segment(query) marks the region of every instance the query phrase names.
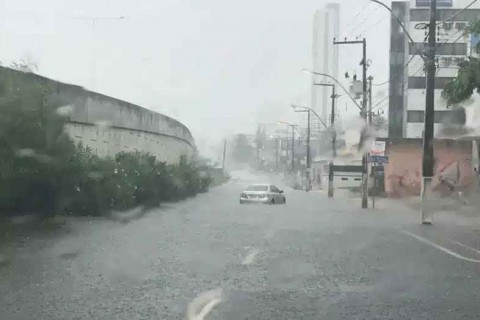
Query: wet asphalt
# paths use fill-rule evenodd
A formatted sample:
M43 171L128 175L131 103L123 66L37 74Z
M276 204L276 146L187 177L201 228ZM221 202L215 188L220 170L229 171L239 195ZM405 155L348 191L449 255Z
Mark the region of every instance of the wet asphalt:
M394 206L377 209L361 210L359 201L346 198L328 199L325 193L296 191L284 187L287 198L287 205L240 205L238 195L244 186L266 179L249 175L182 202L163 206L133 220L120 220L77 218L68 220L62 228L51 233L18 236L0 247L6 260L0 264L0 319L208 319L475 319L480 317L480 250L480 238L475 219L460 221L449 216L428 227L419 225L416 214Z

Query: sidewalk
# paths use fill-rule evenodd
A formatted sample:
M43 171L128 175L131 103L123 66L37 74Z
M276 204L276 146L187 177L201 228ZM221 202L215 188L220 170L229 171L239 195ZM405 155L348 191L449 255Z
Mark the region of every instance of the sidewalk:
M434 193L428 201L428 203L436 215L440 214L444 216L448 214L453 215L458 218L462 217L470 219L476 219L480 222L480 192L472 192L468 195L460 195L457 193L452 193L451 195L442 197L439 193ZM420 196L413 196L404 198L391 198L375 197L375 204L373 209L373 201L372 197L368 197L368 207L373 210L384 211L388 211L388 213L396 213L400 214L403 212L420 212L422 207ZM335 197L343 200L356 202L360 201L361 193L352 193L347 190L335 190Z

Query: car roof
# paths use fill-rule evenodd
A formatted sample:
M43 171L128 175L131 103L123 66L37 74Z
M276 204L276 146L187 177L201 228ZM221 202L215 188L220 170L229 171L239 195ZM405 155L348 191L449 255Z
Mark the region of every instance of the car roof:
M264 183L258 183L256 184L252 184L248 186L269 186L272 184Z

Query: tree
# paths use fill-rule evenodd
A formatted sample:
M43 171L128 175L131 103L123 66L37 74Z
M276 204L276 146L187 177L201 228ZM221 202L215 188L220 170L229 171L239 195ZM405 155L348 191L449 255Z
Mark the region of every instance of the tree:
M265 129L264 127L262 131L262 128L259 126L258 125L255 140L255 142L257 150L261 149L264 147L266 140L266 134Z
M460 66L457 76L450 82L446 86L444 90L444 96L447 100L449 105L454 105L464 101L471 97L474 92L479 92L480 88L480 59L477 57L469 56ZM472 24L472 26L467 30L472 34L480 34L480 20ZM473 49L475 53L480 54L480 41Z
M235 138L234 146L232 154L233 158L237 161L243 163L247 162L250 160L252 153L252 148L250 144L249 143L247 136L244 134L237 134Z
M375 130L379 131L387 129L388 125L388 123L386 119L384 117L375 115L372 120L372 124L375 129Z

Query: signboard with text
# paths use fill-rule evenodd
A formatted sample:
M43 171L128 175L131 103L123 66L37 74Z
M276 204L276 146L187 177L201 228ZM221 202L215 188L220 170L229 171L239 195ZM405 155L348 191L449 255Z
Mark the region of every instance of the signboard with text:
M388 162L388 156L387 156L369 155L368 158L368 162L380 165L387 164Z
M385 141L374 141L374 142L369 153L371 155L373 155L384 156L385 152L385 148L386 144Z

